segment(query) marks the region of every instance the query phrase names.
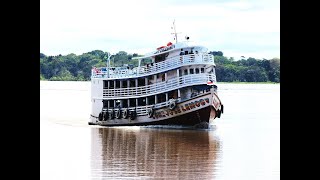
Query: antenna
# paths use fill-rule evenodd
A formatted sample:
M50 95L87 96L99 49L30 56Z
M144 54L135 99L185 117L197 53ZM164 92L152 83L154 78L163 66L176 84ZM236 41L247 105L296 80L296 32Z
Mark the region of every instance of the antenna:
M110 61L111 55L108 51L107 53L107 57L108 55L107 60L107 65L108 69L107 67L108 71L107 69L108 75L109 78L110 65ZM104 57L105 59L106 54Z
M110 59L111 55L108 51L107 54L108 57L107 60L108 66L110 69Z
M173 22L173 27L172 28L174 29L174 33L170 33L172 34L176 35L175 36L176 43L178 43L177 34L175 24L175 19Z

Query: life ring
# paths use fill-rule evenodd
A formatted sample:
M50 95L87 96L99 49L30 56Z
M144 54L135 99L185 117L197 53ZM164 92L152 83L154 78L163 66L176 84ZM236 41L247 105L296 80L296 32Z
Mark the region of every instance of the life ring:
M130 112L130 120L134 120L136 118L136 114L135 110L131 111Z
M175 101L171 101L169 104L170 111L171 110L173 110L176 106L176 105Z
M101 111L99 114L98 120L99 118L99 121L102 121L103 119L103 113Z
M153 117L154 111L153 107L152 109L151 107L148 111L148 116L149 118Z
M106 121L107 121L109 117L108 118L109 114L107 110L106 112L104 112L103 116L103 120Z
M219 109L217 112L216 110L216 115L217 113L216 117L220 118L221 116L221 111Z
M116 114L116 118L119 119L121 118L121 109L118 109Z
M112 109L111 108L110 113L109 115L110 119L114 119L114 110Z
M124 119L128 118L128 109L126 107L123 111L123 118L126 118Z

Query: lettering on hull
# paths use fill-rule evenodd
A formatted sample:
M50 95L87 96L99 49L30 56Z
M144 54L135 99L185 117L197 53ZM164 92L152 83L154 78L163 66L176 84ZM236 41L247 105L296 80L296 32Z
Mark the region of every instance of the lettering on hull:
M219 107L220 102L219 99L215 96L217 95L213 95L213 96L212 100L213 98L212 105L215 107L216 111Z
M168 117L174 115L179 114L190 111L190 110L203 106L207 105L205 104L210 104L210 102L209 98L203 98L205 99L201 99L193 101L189 103L187 103L183 105L179 105L173 110L167 109L163 109L156 111L154 116L156 119L159 118Z

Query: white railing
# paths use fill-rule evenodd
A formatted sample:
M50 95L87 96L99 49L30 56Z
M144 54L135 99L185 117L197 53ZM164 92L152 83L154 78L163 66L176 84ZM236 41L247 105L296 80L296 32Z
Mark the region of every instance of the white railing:
M170 103L171 100L167 101L164 102L160 103L159 103L152 105L148 105L135 107L131 107L127 108L128 109L128 111L130 111L135 110L138 117L139 116L143 116L148 115L148 110L153 108L156 109L162 108L164 107L168 107ZM118 108L111 108L110 107L109 112L111 112L111 110L116 110L117 112ZM123 118L124 112L123 110L126 109L126 108L121 108L122 111L121 112ZM177 98L176 103L178 103L182 102L179 98L178 100Z
M198 64L204 63L205 64L214 64L214 60L213 55L205 53L201 54L192 54L175 56L167 59L164 61L156 63L152 63L144 66L138 67L136 67L131 70L132 69L118 68L113 67L107 68L97 68L92 70L92 78L97 78L101 77L106 78L128 78L137 77L142 75L145 76L158 73L172 69L176 68L183 65ZM109 74L108 72L109 69Z
M145 86L137 87L122 88L114 89L103 89L103 98L109 98L107 99L114 98L136 97L139 96L148 96L156 94L158 94L169 91L188 86L196 85L201 84L205 84L209 81L211 81L216 82L216 78L214 74L209 74L203 73L201 74L191 74L183 76L176 78L172 78L166 81Z
M140 116L148 115L148 110L154 108L159 109L157 108L167 107L169 105L170 101L166 101L166 102L159 103L154 105L148 105L144 106L132 107L127 108L129 110L127 111L134 110L135 110L137 115ZM118 108L111 108L110 107L109 112L111 112L111 110L116 110L117 112ZM122 112L121 110L122 118L124 113L123 109L127 109L125 108L121 108Z
M147 105L145 106L133 107L126 108L128 109L128 111L135 110L137 115L137 116L141 116L148 115L148 110L152 108L153 105ZM118 109L119 108L117 108L110 108L108 111L110 114L111 110L115 110L115 114ZM122 110L127 109L125 108L121 108L122 112L121 110L122 118L124 114L124 111Z

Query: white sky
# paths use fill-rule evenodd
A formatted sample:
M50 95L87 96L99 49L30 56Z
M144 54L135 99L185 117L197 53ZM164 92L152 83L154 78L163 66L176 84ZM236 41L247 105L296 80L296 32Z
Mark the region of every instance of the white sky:
M232 57L237 59L241 56L259 58L265 58L269 59L275 57L280 58L280 0L176 0L172 1L168 0L41 0L40 5L40 52L49 55L56 55L60 54L65 55L72 53L79 55L94 50L100 50L115 53L123 50L129 53L135 53L144 54L154 50L159 46L166 45L169 41L174 42L171 28L174 18L176 22L177 32L181 32L177 38L181 40L187 35L194 41L202 45L207 47L209 51L222 51L225 56Z

